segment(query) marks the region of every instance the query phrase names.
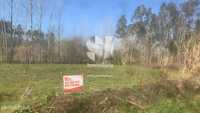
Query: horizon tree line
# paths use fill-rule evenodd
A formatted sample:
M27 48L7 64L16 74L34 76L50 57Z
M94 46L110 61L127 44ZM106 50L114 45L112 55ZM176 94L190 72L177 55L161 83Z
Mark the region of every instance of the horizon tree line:
M115 50L113 57L108 59L109 62L115 64L134 64L136 63L148 65L166 65L170 64L185 65L192 60L197 52L190 53L194 50L198 51L198 49L190 49L193 48L197 48L199 40L200 28L200 0L186 0L180 4L176 4L172 2L164 3L160 6L158 13L153 12L152 9L142 5L138 6L133 12L131 18L127 18L124 14L120 17L116 25L116 32L115 34L116 38L120 40L121 44L120 49ZM73 37L66 39L61 36L63 30L62 21L62 13L63 7L61 2L58 6L57 11L53 12L49 15L49 25L48 32L44 32L42 28L44 20L44 0L29 0L23 4L19 3L18 5L27 11L26 20L23 25L14 23L14 20L21 17L14 16L17 0L9 0L10 15L10 19L6 19L2 18L0 21L0 62L3 63L68 63L72 64L75 63L92 63L86 56L87 49L85 44L85 40L81 36L77 37ZM129 19L131 23L127 23Z

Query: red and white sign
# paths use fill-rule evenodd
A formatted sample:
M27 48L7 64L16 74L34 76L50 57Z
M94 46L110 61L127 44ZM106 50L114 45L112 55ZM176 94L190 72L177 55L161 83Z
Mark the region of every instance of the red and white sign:
M64 89L64 93L70 93L81 92L83 88L83 76L81 75L74 75L70 76L66 75L64 77L63 75Z

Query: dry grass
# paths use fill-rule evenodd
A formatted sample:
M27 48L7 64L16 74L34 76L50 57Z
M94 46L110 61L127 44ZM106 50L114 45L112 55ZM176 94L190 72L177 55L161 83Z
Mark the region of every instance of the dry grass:
M190 71L188 72L196 73L198 72L199 74L200 70L200 42L199 35L195 35L194 38L192 38L186 43L184 55L184 64L185 66L184 71L186 72Z

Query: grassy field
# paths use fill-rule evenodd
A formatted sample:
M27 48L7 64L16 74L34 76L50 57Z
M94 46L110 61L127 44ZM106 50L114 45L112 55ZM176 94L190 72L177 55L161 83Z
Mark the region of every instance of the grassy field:
M27 88L31 88L30 98L32 98L32 101L36 100L42 102L40 103L45 103L50 95L63 95L63 83L62 79L63 75L76 74L84 74L84 90L81 95L87 96L93 93L93 92L105 90L109 88L112 89L132 88L140 84L140 81L150 81L159 77L160 75L160 70L158 69L147 68L140 66L115 66L112 68L89 68L85 65L76 65L54 64L34 64L30 65L18 64L1 64L0 67L0 108L1 106L0 112L4 113L13 111L19 105L22 100L22 96ZM163 98L159 103L155 103L152 106L148 107L147 111L153 113L173 113L178 111L188 113L195 113L198 108L200 104L198 101L192 101L172 99ZM102 77L99 75L111 75L111 77ZM178 110L182 107L178 106L180 105L186 110ZM185 107L189 105L191 107ZM126 112L132 112L127 110Z

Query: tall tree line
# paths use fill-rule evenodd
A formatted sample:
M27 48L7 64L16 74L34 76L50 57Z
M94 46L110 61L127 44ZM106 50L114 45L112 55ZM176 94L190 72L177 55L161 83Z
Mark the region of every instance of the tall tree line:
M58 63L81 63L86 62L87 58L85 52L86 54L85 40L80 37L71 37L67 39L61 39L62 29L62 14L63 6L62 0L55 2L55 8L50 12L49 21L50 19L48 31L44 32L42 28L44 20L43 15L46 13L44 9L45 4L45 0L27 0L23 1L15 0L8 0L3 2L2 6L6 4L9 14L1 15L0 24L0 63ZM23 20L23 24L17 24L15 23L19 18ZM2 17L6 15L9 17L4 18ZM23 18L21 13L25 16ZM18 10L23 12L17 12Z
M119 50L115 50L113 58L109 59L112 63L121 64L128 64L139 63L151 65L152 64L157 64L162 65L167 63L170 64L188 64L187 59L194 57L187 51L196 50L187 48L195 45L200 34L200 0L187 0L178 5L172 2L162 4L158 13L153 12L151 8L149 8L144 5L140 5L134 10L131 18L127 18L124 14L120 17L116 26L116 36L122 44ZM87 49L85 46L85 40L80 37L73 37L69 39L65 39L61 38L62 30L62 12L63 8L62 3L59 3L58 8L51 8L56 9L51 11L49 17L49 28L47 32L43 31L44 16L45 12L44 7L44 0L25 0L25 2L19 2L19 0L6 0L9 11L9 18L1 18L0 23L0 62L3 63L84 63L89 62L86 53ZM23 12L25 16L23 24L16 24L15 21L21 16L17 15L16 4L27 12ZM195 39L196 41L190 41Z
M199 36L200 28L200 0L186 0L180 4L176 4L172 2L162 4L158 13L154 13L151 8L146 7L145 5L141 5L137 7L133 13L132 17L130 19L131 23L127 23L127 18L123 14L119 19L117 25L116 35L123 43L124 49L119 50L118 53L121 53L121 59L119 59L121 63L129 64L133 63L137 63L139 62L145 64L165 64L166 62L169 64L183 64L187 58L185 58L185 52L188 41L194 39ZM118 55L120 54L115 53Z

